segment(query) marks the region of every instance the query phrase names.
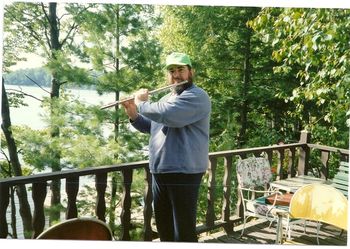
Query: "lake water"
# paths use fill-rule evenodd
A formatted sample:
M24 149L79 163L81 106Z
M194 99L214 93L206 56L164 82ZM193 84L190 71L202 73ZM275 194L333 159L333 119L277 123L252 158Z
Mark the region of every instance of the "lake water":
M40 107L41 102L30 96L34 96L37 98L41 99L45 96L49 95L48 93L38 87L10 85L5 85L6 91L21 91L28 95L22 100L29 106L22 106L18 108L10 108L11 121L12 125L26 125L33 129L42 129L46 126L42 116L44 112L41 106ZM70 92L74 97L86 104L97 105L104 105L114 101L114 94L109 94L99 95L95 90L84 90L74 89ZM16 222L18 237L19 239L23 239L23 229L21 217L18 208L18 199L15 194L15 202L17 207L16 218L17 218ZM10 204L7 211L7 221L9 226L8 228L11 233L12 230L10 225L11 221L11 215ZM81 177L80 185L94 183L87 177ZM30 191L28 191L28 199L32 212L34 207L33 204ZM50 192L48 189L46 200L47 204L50 200ZM62 201L65 197L65 191L62 191ZM62 180L62 189L65 185L64 180ZM46 228L48 225L48 218L46 221ZM47 91L51 90L47 88L43 88Z
M39 99L49 96L48 92L51 90L47 88L44 88L47 92L38 87L30 86L4 85L7 91L21 91L27 94L23 100L29 106L22 106L19 108L15 108L11 107L10 112L12 125L27 125L33 129L41 129L45 127L45 124L42 117L43 113L43 109L40 107L41 103L40 101L30 96L34 96ZM108 94L100 95L94 90L85 90L73 89L69 90L74 97L77 98L86 104L97 105L104 105L115 101L114 94Z

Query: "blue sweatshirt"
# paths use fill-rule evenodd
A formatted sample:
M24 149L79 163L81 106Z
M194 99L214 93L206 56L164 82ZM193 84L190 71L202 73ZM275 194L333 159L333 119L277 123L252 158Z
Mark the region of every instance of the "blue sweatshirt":
M151 173L182 173L189 174L202 173L206 171L208 167L209 137L209 126L211 107L210 99L207 93L202 89L193 85L184 90L180 95L174 93L170 93L165 96L158 102L148 102L150 101L141 102L138 106L139 116L131 123L136 129L144 133L150 133L149 146L149 163Z

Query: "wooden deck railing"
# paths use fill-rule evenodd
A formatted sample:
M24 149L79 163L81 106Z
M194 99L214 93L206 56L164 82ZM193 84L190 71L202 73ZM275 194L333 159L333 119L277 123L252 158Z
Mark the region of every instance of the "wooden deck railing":
M101 220L106 221L106 206L105 197L108 175L114 172L120 172L123 177L123 196L121 206L122 210L120 218L121 226L121 240L130 240L131 204L131 187L133 183L133 171L138 170L144 171L145 179L143 229L143 241L152 241L152 229L151 225L152 211L151 179L148 167L148 160L139 162L102 166L97 167L40 174L29 176L0 179L0 238L8 238L8 226L6 214L10 200L10 188L19 185L32 186L32 197L34 205L32 238L36 238L44 229L45 223L44 203L47 193L47 187L51 180L66 179L65 186L67 197L66 219L79 217L77 206L77 197L79 190L79 181L82 176L95 176L96 204L96 216ZM329 159L334 155L342 160L349 160L349 150L313 144L310 144L310 133L302 133L299 143L252 148L209 153L209 168L207 172L207 203L205 221L197 226L198 234L222 227L227 233L231 233L236 222L242 219L242 207L239 199L233 209L231 193L235 180L235 164L238 158L245 158L252 155L256 156L265 155L273 167L276 162L276 178L282 179L300 174L307 174L312 167L309 160L311 150L319 150L322 163L322 177L328 177ZM223 197L216 196L218 187L222 188ZM223 166L224 174L219 178L217 171ZM218 200L222 201L216 206ZM219 213L217 206L221 209Z

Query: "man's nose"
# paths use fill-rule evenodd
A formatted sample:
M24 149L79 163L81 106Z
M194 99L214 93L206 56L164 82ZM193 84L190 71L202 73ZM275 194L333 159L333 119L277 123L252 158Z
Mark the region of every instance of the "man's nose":
M172 77L176 77L179 76L179 71L178 70L174 70L172 73Z

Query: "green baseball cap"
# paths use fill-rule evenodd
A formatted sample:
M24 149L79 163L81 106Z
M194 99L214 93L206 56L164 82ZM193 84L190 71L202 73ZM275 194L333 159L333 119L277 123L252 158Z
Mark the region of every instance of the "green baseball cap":
M192 66L192 64L190 59L188 55L183 53L175 52L174 52L167 56L166 60L166 64L165 69L167 69L172 65L189 65L191 68Z

